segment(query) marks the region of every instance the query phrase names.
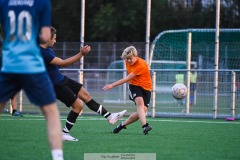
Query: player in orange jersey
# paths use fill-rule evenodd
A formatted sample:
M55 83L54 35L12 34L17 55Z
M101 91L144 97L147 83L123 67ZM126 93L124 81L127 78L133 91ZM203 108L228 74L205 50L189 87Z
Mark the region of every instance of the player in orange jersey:
M123 52L121 57L125 60L126 67L128 75L122 79L119 80L113 83L107 85L103 87L103 90L108 90L125 83L129 82L130 98L135 103L137 107L137 111L131 114L128 119L124 121L116 127L113 131L113 133L119 133L120 130L125 129L126 129L126 126L140 119L142 125L143 131L145 135L153 128L147 123L146 118L147 109L148 109L151 97L152 83L152 82L149 69L147 64L144 60L139 57L138 58L138 53L135 47L133 46L128 46Z

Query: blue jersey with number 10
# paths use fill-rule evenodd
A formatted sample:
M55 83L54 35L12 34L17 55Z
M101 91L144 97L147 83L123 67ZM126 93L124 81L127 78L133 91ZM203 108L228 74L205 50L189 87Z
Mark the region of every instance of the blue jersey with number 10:
M1 71L8 73L40 73L45 71L45 67L44 62L42 58L37 40L39 35L40 28L44 26L51 26L51 8L49 0L0 0L0 22L3 33L2 58L2 66Z

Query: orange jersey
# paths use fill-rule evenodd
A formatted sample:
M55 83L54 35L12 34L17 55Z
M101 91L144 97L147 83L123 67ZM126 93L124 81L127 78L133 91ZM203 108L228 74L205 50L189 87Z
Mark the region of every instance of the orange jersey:
M142 59L138 57L137 56L137 61L132 65L131 65L127 62L125 62L127 71L128 74L133 73L136 75L133 79L131 79L129 83L133 85L139 86L146 90L151 91L152 89L152 82L149 69L147 63Z

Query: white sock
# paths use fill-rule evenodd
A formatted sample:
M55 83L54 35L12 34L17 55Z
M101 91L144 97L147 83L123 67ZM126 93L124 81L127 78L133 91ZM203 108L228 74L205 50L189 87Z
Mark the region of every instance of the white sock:
M53 160L64 160L63 155L63 151L60 149L56 149L52 150L52 156Z

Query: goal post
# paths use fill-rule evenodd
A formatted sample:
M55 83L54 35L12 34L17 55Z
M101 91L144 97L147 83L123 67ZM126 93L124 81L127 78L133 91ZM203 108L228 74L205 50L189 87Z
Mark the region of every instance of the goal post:
M154 61L172 61L174 64L180 61L191 62L195 61L198 67L191 65L184 70L182 70L187 76L187 83L189 89L189 73L192 71L196 71L198 74L197 90L195 90L194 105L199 106L201 102L196 100L196 98L201 99L206 102L209 101L213 102L211 108L212 113L211 114L212 117L216 118L227 110L229 111L232 107L227 104L222 105L235 96L228 91L231 90L231 80L226 75L231 76L231 70L239 70L240 66L239 60L240 60L238 55L240 51L240 29L219 29L219 48L218 79L217 77L218 85L218 91L219 95L214 92L214 84L216 80L215 74L216 70L215 65L215 47L215 35L216 29L194 29L174 30L170 30L159 33L154 40L151 46L150 53L149 65L152 70L157 69L157 67L154 67ZM191 106L188 107L183 111L186 113L192 112L194 108ZM165 76L165 77L169 76L166 74L160 75L157 72L157 77ZM191 33L191 44L188 43L189 37L189 33ZM189 104L189 97L187 97L185 101ZM162 83L161 79L157 79L157 82ZM214 101L217 100L219 104L213 107L213 105L218 104ZM239 79L239 73L235 76ZM229 105L233 103L229 101ZM215 98L217 95L219 98ZM224 106L228 106L227 108Z

